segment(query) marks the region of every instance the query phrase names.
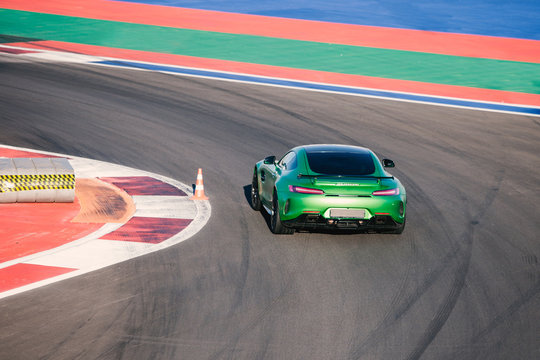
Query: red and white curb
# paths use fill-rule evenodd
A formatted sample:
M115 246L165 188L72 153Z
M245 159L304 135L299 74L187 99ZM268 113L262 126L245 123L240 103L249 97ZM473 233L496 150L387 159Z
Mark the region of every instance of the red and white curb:
M9 273L9 269L26 270L30 272L37 271L51 275L47 278L5 291L0 293L0 299L63 280L77 276L124 261L170 247L189 239L204 227L211 215L211 207L209 201L193 201L188 198L193 191L192 187L170 178L156 174L128 167L105 162L55 153L39 151L2 145L5 148L68 158L75 171L76 178L99 178L112 183L121 188L123 179L140 179L161 184L167 189L164 194L177 191L177 195L131 195L136 209L134 215L125 223L106 223L96 231L82 238L52 249L1 263L0 270ZM135 184L139 189L134 193L144 193L140 185Z

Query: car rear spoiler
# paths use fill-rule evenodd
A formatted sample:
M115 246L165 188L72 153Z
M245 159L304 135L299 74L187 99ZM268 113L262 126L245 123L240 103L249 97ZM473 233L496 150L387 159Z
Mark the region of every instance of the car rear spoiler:
M374 179L378 180L385 179L394 179L394 176L382 176L360 175L337 175L321 174L317 175L303 174L298 174L298 179L303 178L343 178L364 179Z

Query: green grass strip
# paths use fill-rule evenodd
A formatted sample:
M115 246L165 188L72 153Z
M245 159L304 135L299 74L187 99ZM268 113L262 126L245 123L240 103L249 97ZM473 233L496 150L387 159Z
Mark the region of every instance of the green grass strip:
M47 14L0 9L0 34L126 49L165 53L312 70L443 84L540 94L540 64L453 56L312 42L265 37L212 32L107 21Z

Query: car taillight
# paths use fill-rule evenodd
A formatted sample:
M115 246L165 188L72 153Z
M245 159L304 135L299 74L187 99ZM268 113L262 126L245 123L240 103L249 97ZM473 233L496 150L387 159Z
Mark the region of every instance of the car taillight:
M395 188L395 189L382 190L376 191L373 192L372 195L377 196L386 196L399 195L400 193L399 188Z
M307 188L298 186L290 185L289 184L289 189L291 192L307 194L324 194L324 191L319 189Z

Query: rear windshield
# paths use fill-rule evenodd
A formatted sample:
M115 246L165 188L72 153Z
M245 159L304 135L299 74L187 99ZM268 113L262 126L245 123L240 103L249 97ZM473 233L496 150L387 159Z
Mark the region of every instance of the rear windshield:
M318 152L307 152L307 155L309 166L314 172L331 175L369 175L375 173L375 168L373 159L370 153L358 152L330 151L322 151Z

